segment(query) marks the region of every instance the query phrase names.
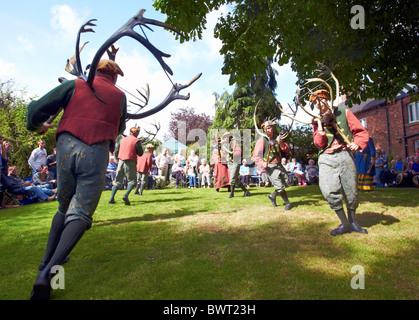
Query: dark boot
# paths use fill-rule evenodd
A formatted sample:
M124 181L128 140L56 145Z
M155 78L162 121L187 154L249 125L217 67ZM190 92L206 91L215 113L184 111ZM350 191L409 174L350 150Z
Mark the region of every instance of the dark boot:
M115 184L112 188L111 197L109 201L109 204L115 204L115 202L114 198L116 193L118 189L118 186L116 185Z
M137 184L134 194L139 194L139 190L140 186L141 185Z
M50 273L53 266L62 264L66 257L67 257L83 235L88 226L87 222L80 220L74 220L69 222L62 232L59 242L50 260L43 270L40 273L35 281L31 295L31 300L49 300L51 290L50 283L51 275Z
M241 184L241 188L244 192L243 198L244 197L251 196L250 192L249 192L243 184Z
M129 183L127 187L127 190L124 196L123 195L123 200L125 203L125 205L130 205L130 202L128 198L129 195L132 190L133 188L134 190L134 185L133 183Z
M355 209L347 209L348 211L348 219L350 226L352 229L352 231L364 234L368 234L368 231L357 224L355 220Z
M139 195L140 194L142 197L144 186L144 184L141 184L140 189Z
M338 216L339 220L340 218L341 223L338 228L335 229L330 232L330 233L332 236L341 235L345 233L349 233L352 232L352 228L351 228L345 213L344 209L342 208L343 209L335 210L335 211Z
M285 190L283 190L283 191L278 194L280 194L282 198L285 203L285 210L290 210L291 208L291 204L288 199L287 194Z
M277 190L274 190L274 192L272 194L268 195L268 197L271 201L273 206L276 207L277 207L276 200L276 198L278 194Z
M65 215L59 211L57 211L53 218L48 238L46 247L42 261L39 266L38 271L42 271L48 263L53 255L61 237L61 235L65 227L64 223L65 221Z
M350 233L352 230L350 226L341 224L340 223L339 227L331 231L330 233L332 236L343 235L345 233Z
M229 197L230 198L234 197L234 192L235 186L230 186L230 190L231 190Z

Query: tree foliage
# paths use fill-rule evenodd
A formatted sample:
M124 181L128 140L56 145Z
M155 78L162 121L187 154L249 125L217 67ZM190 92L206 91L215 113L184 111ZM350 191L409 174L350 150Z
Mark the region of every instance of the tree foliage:
M185 136L186 142L195 142L195 136L192 137L193 133L192 130L196 129L200 129L205 133L207 133L208 128L212 125L212 121L210 116L204 113L199 114L195 113L195 110L191 107L178 108L175 112L171 112L171 120L169 124L169 131L172 137L178 140L181 139L180 135L184 134Z
M13 147L9 156L9 164L17 166L21 176L30 176L31 172L27 162L33 149L38 147L37 143L40 138L46 141L46 147L48 154L51 154L55 145L55 130L49 130L47 134L40 136L35 132L31 132L26 129L27 107L28 102L23 98L25 91L17 91L13 88L14 84L12 80L4 82L0 82L0 134L4 140L10 141ZM55 127L59 120L60 116L52 123Z
M279 0L185 0L155 0L154 7L167 15L167 22L183 32L191 39L201 38L206 24L206 14L227 4L228 14L220 17L213 34L223 42L220 53L224 55L223 74L230 74L230 83L248 84L254 74L258 74L265 69L265 57L272 57L280 66L291 62L291 67L297 73L298 83L318 75L316 61L320 61L330 67L339 79L342 93L347 95L349 105L371 98L394 98L407 83L418 85L419 20L416 1L410 0L401 1L387 0L360 0L356 2L365 11L351 12L355 3L349 1ZM364 20L366 27L355 29L352 22L358 18Z

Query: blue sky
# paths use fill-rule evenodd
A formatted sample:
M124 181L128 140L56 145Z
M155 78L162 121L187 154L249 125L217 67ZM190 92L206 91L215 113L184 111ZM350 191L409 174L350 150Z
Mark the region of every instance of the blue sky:
M96 51L114 32L141 9L146 9L144 17L164 21L166 17L153 9L151 0L136 1L80 0L65 1L55 0L30 1L26 0L13 2L2 0L0 12L0 25L2 44L0 52L0 80L5 81L11 79L15 80L15 88L20 89L25 88L30 97L41 96L59 84L58 77L75 78L64 70L67 60L74 55L76 36L81 25L90 19L97 19L94 33L82 34L81 43L89 41L81 54L83 68L91 62ZM211 13L207 18L207 27L202 40L179 43L172 34L162 28L152 27L154 32L146 30L147 37L154 46L172 57L164 59L173 71L172 82L186 83L199 73L203 73L202 77L190 87L181 92L185 94L190 93L192 97L187 101L175 101L164 110L148 118L135 122L141 127L150 129L150 123L159 122L162 127L158 137L162 139L167 130L170 113L181 107L192 106L198 114L203 112L211 116L215 114L213 93L232 92L234 88L228 84L228 75L222 75L223 57L218 53L222 43L213 37L213 28L221 12L227 12L225 7L218 12ZM156 59L142 45L131 38L126 37L116 42L116 47L120 48L116 60L126 75L119 78L118 85L133 93L148 83L150 88L150 102L146 110L162 101L170 90L171 85ZM296 91L296 75L286 66L277 68L279 73L278 78L277 99L283 103L291 103Z

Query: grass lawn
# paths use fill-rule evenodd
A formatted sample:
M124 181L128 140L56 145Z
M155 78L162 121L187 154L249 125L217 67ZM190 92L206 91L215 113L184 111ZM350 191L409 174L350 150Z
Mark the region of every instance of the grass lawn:
M360 192L360 203L357 213L357 222L369 231L368 235L352 233L336 237L329 236L330 230L338 226L339 220L328 206L317 186L303 187L289 187L287 191L294 208L284 212L282 199L278 198L278 208L273 208L267 196L274 188L250 188L251 197L242 198L242 190L229 200L226 188L218 193L213 189L182 189L144 190L144 196L130 194L131 206L125 206L122 197L125 191L119 191L116 197L117 205L108 205L110 191L104 191L94 218L94 225L84 236L72 252L70 262L64 265L65 275L65 290L54 290L52 298L58 300L227 300L337 299L341 300L364 299L419 299L419 240L419 190L415 188L381 188L369 193ZM0 300L25 300L29 297L45 247L52 218L57 209L57 202L34 204L0 211ZM350 272L354 266L361 266L364 271L365 289L351 289L351 279L361 274Z

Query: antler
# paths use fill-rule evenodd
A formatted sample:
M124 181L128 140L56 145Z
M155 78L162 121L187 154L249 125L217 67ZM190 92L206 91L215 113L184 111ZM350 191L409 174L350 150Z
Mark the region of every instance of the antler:
M259 135L264 137L268 139L269 141L269 137L266 134L261 132L258 127L256 117L257 109L259 104L262 100L262 97L257 103L255 107L253 118L255 127L256 130ZM283 140L284 139L288 136L291 130L293 124L293 120L290 125L287 126L285 133L282 133L278 135L277 139ZM283 112L282 108L281 108L279 103L277 103L277 105L281 111L282 112ZM273 122L277 120L275 118L273 119L269 119L267 120Z
M285 140L283 139L287 138L291 131L294 121L295 120L291 118L291 120L292 120L290 124L286 126L286 130L285 133L281 133L280 137L278 138L281 140ZM276 102L276 104L280 110L281 111L281 115L282 117L282 112L283 110L280 103L278 102ZM297 110L293 111L291 106L288 104L289 109L293 112L294 118Z
M135 26L144 26L151 30L147 25L148 24L166 28L185 38L185 36L171 26L165 23L156 20L144 18L145 9L141 9L138 14L129 20L118 30L100 47L93 60L88 77L86 81L93 91L92 83L96 73L97 66L105 50L115 43L119 39L125 36L131 37L143 44L155 57L159 62L165 72L173 76L173 73L169 66L163 61L163 57L170 57L170 55L162 52L156 48L145 38L133 30ZM186 85L174 84L166 99L161 103L149 111L140 114L134 113L136 114L127 113L127 118L132 119L140 119L151 115L160 111L173 101L178 99L185 100L189 99L190 95L184 96L179 94L180 90L187 88L197 80L203 74L200 73ZM145 100L144 105L139 105L142 109L148 104L149 94L149 89L145 90L145 95L139 92Z
M144 130L148 135L145 139L141 138L141 141L144 145L149 143L154 140L154 139L159 131L160 131L161 127L160 123L156 124L155 122L153 125L155 127L156 131L157 132L151 132L147 130L144 129Z
M289 118L293 121L296 121L305 124L310 124L312 123L305 122L301 120L296 118L296 116L297 108L293 113L293 115L288 114L284 109L283 109L281 104L277 102L276 104L279 109L280 109L281 113L281 115L283 115ZM290 110L293 111L290 105L288 104ZM303 108L304 111L308 113L308 111Z
M137 15L132 18L126 23L118 30L100 47L93 60L87 81L88 85L92 87L94 76L95 78L96 70L97 66L102 56L107 49L118 40L124 36L128 36L133 38L138 41L146 47L155 57L159 62L163 69L171 75L173 75L173 73L169 66L163 61L163 57L170 57L170 55L162 52L156 48L145 38L133 30L136 25L148 27L151 30L146 24L149 24L166 28L171 30L184 38L186 37L177 30L171 26L165 23L156 20L144 18L143 13L146 11L142 8Z
M319 77L323 75L323 74L327 74L331 76L335 83L336 92L337 106L339 106L340 92L340 86L339 82L337 78L334 74L329 67L320 62L316 61L317 64L323 67L324 70L316 70L321 72L319 75ZM333 100L331 100L332 102L333 105Z
M86 28L86 26L97 26L91 21L98 21L95 19L91 19L81 26L78 32L76 43L75 53L72 58L67 60L67 64L66 65L65 70L71 74L80 78L83 78L84 76L82 69L80 57L80 53L88 42L86 42L80 47L80 38L82 33L91 32L96 32L90 28ZM63 108L60 108L57 113L51 116L46 122L50 125L61 112ZM60 83L67 81L67 78L61 77L58 79Z
M86 28L86 26L97 26L91 21L98 21L95 19L91 19L81 26L81 27L78 32L76 43L75 55L69 60L67 60L67 64L65 70L71 74L76 76L79 77L83 77L84 75L82 69L80 55L80 53L88 42L85 42L81 47L80 44L80 38L82 33L91 32L96 32L91 28ZM70 67L70 63L74 67L72 68Z
M195 81L199 79L202 74L203 73L200 73L188 83L189 84L183 85L175 83L171 89L168 95L163 102L162 102L158 105L152 109L142 113L138 114L133 114L127 113L127 118L132 119L141 119L147 117L156 113L163 109L169 104L175 100L187 100L191 97L190 96L189 92L186 96L179 94L181 90L182 90L188 87L194 83Z
M266 135L267 134L261 132L258 127L257 120L256 122L256 117L257 109L259 104L263 99L264 98L260 98L255 107L253 118L255 127L256 130L259 135L264 137L268 139L270 138Z

